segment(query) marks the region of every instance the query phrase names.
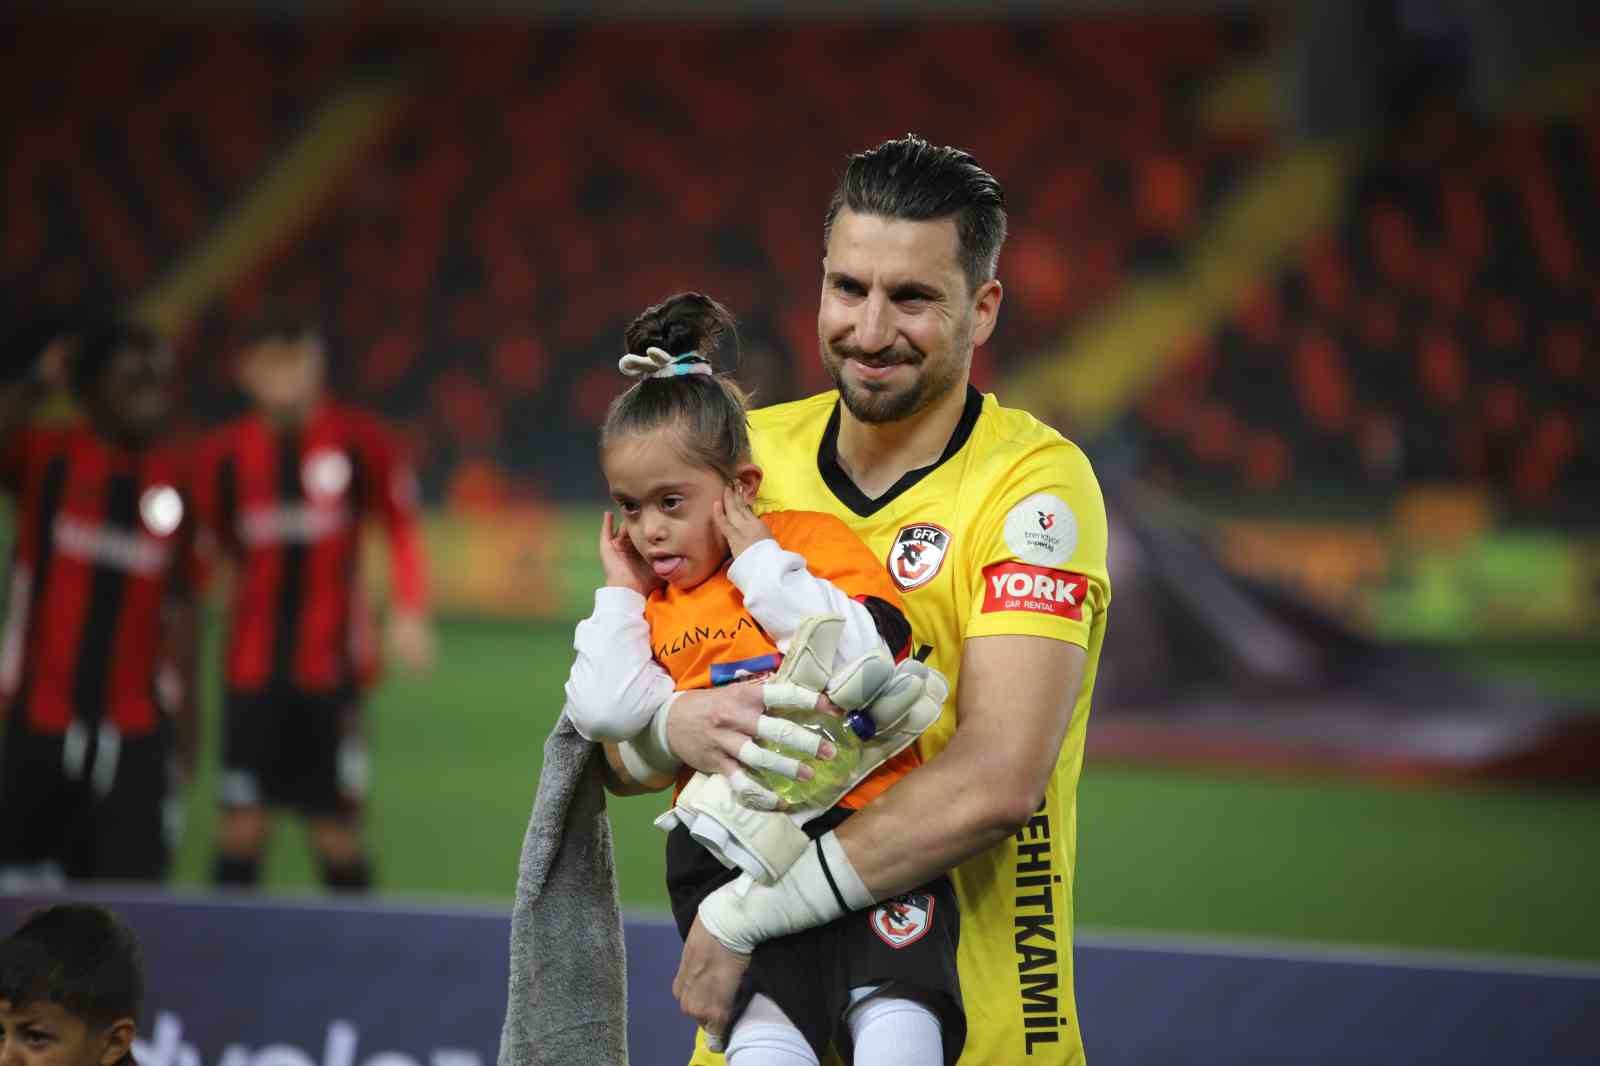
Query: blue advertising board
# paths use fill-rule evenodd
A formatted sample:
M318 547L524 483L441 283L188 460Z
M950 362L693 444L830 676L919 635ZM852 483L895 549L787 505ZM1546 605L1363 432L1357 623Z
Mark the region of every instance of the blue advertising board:
M509 925L506 909L437 907L417 908L380 904L325 902L287 903L252 897L189 897L129 892L83 892L72 898L100 901L121 915L140 939L147 969L147 1000L138 1060L142 1066L493 1066L506 999ZM693 1027L677 1012L669 994L679 943L675 930L663 922L645 922L629 928L630 1039L635 1065L678 1060L692 1041ZM53 897L0 896L0 925L8 931L33 907L56 901Z
M495 1061L507 987L509 916L503 908L410 907L360 902L282 902L253 897L81 892L120 913L140 938L146 957L148 996L138 1057L142 1066L491 1066ZM1203 1063L1458 1066L1531 1062L1554 1066L1600 1062L1600 966L1135 937L1083 934L1076 948L1077 999L1087 1047L1096 1066ZM669 994L680 942L669 922L638 918L627 923L632 1066L683 1066L693 1032ZM0 896L0 929L13 929L26 911L58 897ZM1017 1063L1029 1061L1019 1036Z

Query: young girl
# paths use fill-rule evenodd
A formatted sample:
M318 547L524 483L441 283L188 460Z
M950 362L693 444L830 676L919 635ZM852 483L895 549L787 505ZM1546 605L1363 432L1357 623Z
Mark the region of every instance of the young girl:
M626 330L627 351L622 370L643 378L612 402L601 434L601 464L624 520L619 531L606 513L599 538L606 585L596 591L595 612L576 629L576 658L567 687L570 716L584 737L608 743L608 761L619 780L629 780L612 743L632 737L671 691L707 687L773 671L803 618L835 614L846 620L836 659L844 663L885 645L898 655L909 646L910 630L884 566L840 519L815 512L752 513L762 471L751 463L744 396L731 380L715 375L707 358L733 324L728 311L706 296L685 292L643 312ZM904 896L816 929L758 946L735 1003L726 1051L729 1066L817 1063L832 1042L864 1064L955 1062L966 1034L954 959L959 929L953 889L943 877ZM704 897L736 876L678 826L668 836L667 885L680 934L686 937ZM918 763L915 745L884 763L829 810L804 826L813 838L832 829ZM909 923L927 922L924 932L909 938L898 933ZM680 790L694 773L686 767L676 781Z

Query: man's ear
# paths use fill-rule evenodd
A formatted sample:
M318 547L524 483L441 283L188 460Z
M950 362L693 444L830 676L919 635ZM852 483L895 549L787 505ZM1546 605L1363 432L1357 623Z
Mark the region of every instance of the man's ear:
M974 295L973 312L973 348L980 347L989 339L996 325L1003 296L1003 287L997 279L991 279L980 286Z
M132 1017L123 1017L112 1023L105 1033L105 1045L99 1057L99 1066L114 1066L130 1053L133 1041L137 1033L137 1024Z
M763 470L755 464L742 464L734 470L734 483L738 486L741 496L749 503L754 503L763 479Z
M249 397L253 399L255 390L255 361L251 352L245 352L238 356L234 368L234 381L236 386Z

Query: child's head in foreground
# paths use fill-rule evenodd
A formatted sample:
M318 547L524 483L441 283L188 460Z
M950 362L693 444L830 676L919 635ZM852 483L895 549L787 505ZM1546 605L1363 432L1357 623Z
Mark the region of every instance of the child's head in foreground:
M755 498L762 471L752 463L744 394L731 379L711 372L710 356L734 327L733 316L718 302L698 293L680 293L642 312L625 331L625 344L640 379L612 402L601 431L601 461L613 498L619 506L630 541L658 577L677 588L693 588L719 570L729 549L714 521L712 509L731 485L747 500Z
M129 1062L143 996L142 964L138 945L131 932L115 916L101 907L85 904L61 904L37 912L0 945L0 1063L4 1066L113 1066Z

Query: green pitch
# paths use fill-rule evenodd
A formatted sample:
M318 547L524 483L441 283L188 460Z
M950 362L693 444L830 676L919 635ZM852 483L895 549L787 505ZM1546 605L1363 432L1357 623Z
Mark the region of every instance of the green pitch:
M1077 919L1081 924L1180 932L1295 938L1600 959L1600 923L1591 920L1593 887L1600 883L1600 804L1591 790L1388 788L1346 782L1148 770L1089 765L1080 792ZM523 832L537 782L542 744L559 704L570 653L570 625L455 619L440 626L440 667L425 681L392 676L369 706L374 772L369 824L383 892L411 900L466 899L509 902ZM659 796L611 801L623 902L635 912L665 912L661 836L649 823L663 806ZM184 884L205 885L211 860L216 727L207 728L204 768L191 797L177 877ZM273 842L268 865L268 887L282 893L318 892L300 828L286 817ZM214 719L216 681L210 679L207 703ZM214 629L207 661L217 660Z

